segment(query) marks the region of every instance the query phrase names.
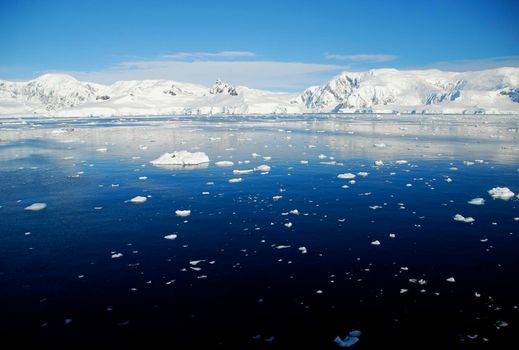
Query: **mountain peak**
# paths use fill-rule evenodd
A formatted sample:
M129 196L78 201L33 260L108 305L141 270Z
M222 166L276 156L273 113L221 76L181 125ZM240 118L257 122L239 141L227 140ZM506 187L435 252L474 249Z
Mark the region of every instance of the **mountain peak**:
M70 75L61 73L47 73L40 76L32 81L50 84L54 84L73 83L80 83L77 79Z
M238 94L235 87L229 84L224 82L220 79L218 78L215 82L213 86L209 91L210 94L215 94L213 95L220 94L228 94L232 96L237 96Z

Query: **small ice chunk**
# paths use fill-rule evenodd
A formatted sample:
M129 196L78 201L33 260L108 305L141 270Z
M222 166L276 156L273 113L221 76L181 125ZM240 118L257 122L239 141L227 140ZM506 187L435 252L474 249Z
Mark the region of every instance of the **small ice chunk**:
M338 173L337 178L342 179L353 179L357 176L355 174L349 173L342 173L344 174L339 174Z
M450 277L446 279L447 282L454 283L455 282L455 278L454 277Z
M298 249L302 254L306 254L307 252L307 248L303 246L299 247Z
M327 156L323 154L319 154L318 158L320 159L324 159L328 157Z
M291 245L280 245L276 246L276 249L286 249L291 247Z
M48 206L47 205L46 203L34 203L24 208L25 210L32 211L39 211L44 209Z
M254 171L254 169L247 169L245 170L233 170L233 175L243 175L252 174Z
M308 160L301 160L300 163L304 165L308 164Z
M201 259L203 260L192 260L188 263L191 265L195 266L199 264L200 263L205 261L205 259Z
M299 213L298 209L294 209L288 212L291 214L296 215L300 215L300 211Z
M275 201L277 201L281 199L283 197L279 195L275 195L277 196L273 196L272 199Z
M216 166L223 167L229 167L234 165L234 162L230 161L219 161L215 163Z
M354 345L359 341L359 338L357 337L347 336L346 338L342 339L338 336L334 339L334 341L339 347L346 348L352 347Z
M381 243L379 240L375 240L371 242L371 246L372 245L378 246L382 244Z
M114 259L122 257L124 255L121 253L113 253L111 256L112 259Z
M227 181L230 183L237 183L242 182L242 178L232 178Z
M175 151L172 153L164 153L158 158L149 162L152 164L155 165L196 165L210 162L208 156L203 152L196 152L192 153L185 150L181 151Z
M457 214L452 218L456 221L464 222L467 223L471 223L475 221L476 220L472 217L465 217L459 214Z
M398 160L394 162L396 163L395 164L401 165L406 164L409 162L406 160Z
M385 163L381 160L377 160L374 162L375 166L383 166L384 164Z
M99 152L103 153L107 152L107 148L97 148L96 151Z
M142 180L146 180L149 178L145 176L142 176L137 179Z
M475 205L483 205L485 204L485 200L482 198L477 197L479 198L474 198L469 201L468 200L468 204Z
M129 200L132 204L133 203L137 204L146 202L147 198L143 196L136 196Z
M395 238L396 236L394 233L390 233L389 236L391 238Z
M376 143L372 146L378 148L383 148L387 146L385 143Z
M271 167L267 165L261 165L257 167L253 170L255 170L263 172L269 172L271 169Z
M290 222L286 223L283 225L288 228L290 228L294 225Z
M494 199L501 199L506 201L512 198L515 194L509 188L505 187L495 187L489 190L488 189L488 194Z
M366 172L358 172L357 175L363 177L369 176L368 175L368 173Z
M163 237L166 239L169 240L175 240L177 238L177 234L170 234Z
M176 216L182 217L186 217L190 215L191 214L191 210L176 210L175 212Z

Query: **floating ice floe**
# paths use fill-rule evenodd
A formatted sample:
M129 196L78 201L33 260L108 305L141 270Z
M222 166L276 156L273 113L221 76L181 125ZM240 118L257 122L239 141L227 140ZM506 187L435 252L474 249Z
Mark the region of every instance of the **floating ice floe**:
M109 150L106 148L97 148L96 151L101 153L105 153Z
M378 246L382 245L380 244L382 243L378 240L375 240L371 242L371 245Z
M207 155L203 152L196 152L192 153L185 150L180 151L175 151L172 153L164 153L158 158L149 162L152 164L155 165L195 165L207 163L210 161Z
M44 209L48 206L47 205L46 203L34 203L24 208L25 210L32 211L39 211Z
M465 217L459 214L457 214L452 218L456 221L468 223L471 223L475 221L476 220L472 217Z
M146 180L149 178L146 176L142 176L137 179L141 180Z
M324 159L328 157L327 156L323 154L319 154L318 158L320 159Z
M381 160L377 160L374 162L375 166L383 166L384 164L385 163Z
M147 198L143 196L136 196L129 200L132 204L133 203L137 204L146 202Z
M293 209L295 210L290 210L289 213L295 215L300 215L300 211L299 213L298 209Z
M286 223L283 225L288 228L290 228L294 225L290 222Z
M277 201L283 198L282 197L281 195L275 195L277 196L274 196L271 198L275 201Z
M387 146L385 143L376 143L372 146L378 148L383 148Z
M278 249L286 249L291 247L291 245L279 245L274 248Z
M242 182L242 178L232 178L227 181L230 183L237 183Z
M450 277L446 279L447 282L454 283L455 282L455 278L454 277Z
M235 169L234 171L233 169L233 175L243 175L252 174L254 171L254 169L239 170Z
M483 205L485 204L485 200L482 198L477 197L479 198L474 198L469 201L468 200L468 204L475 205Z
M170 235L166 235L165 234L164 239L171 240L175 240L177 238L177 234L168 234Z
M306 254L307 252L307 248L303 246L299 247L298 249L302 254Z
M409 162L406 160L399 160L395 161L395 164L402 165L402 164L406 164Z
M114 259L122 257L124 255L121 253L113 253L111 256L112 259Z
M307 165L309 163L308 160L301 160L300 163L304 165Z
M337 178L342 179L353 179L357 176L355 174L349 173L342 173L344 174L339 174L338 173Z
M271 167L267 165L261 165L253 169L255 170L263 172L269 172L271 169Z
M366 172L358 172L357 175L363 177L369 176L368 175L368 173Z
M215 163L216 166L223 167L229 167L234 165L234 162L230 161L219 161Z
M190 215L191 214L191 210L176 210L175 212L176 216L182 217L186 217Z
M488 194L494 199L501 199L506 201L514 197L515 193L510 190L509 188L505 187L495 187L489 190L488 189Z

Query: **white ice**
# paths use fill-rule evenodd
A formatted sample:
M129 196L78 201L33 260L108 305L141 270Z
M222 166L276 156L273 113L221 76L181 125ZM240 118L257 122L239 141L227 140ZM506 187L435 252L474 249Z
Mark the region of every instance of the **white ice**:
M203 152L196 152L192 153L185 150L181 151L175 151L172 153L164 153L158 158L149 162L152 164L155 165L196 165L210 162L208 156Z
M46 203L34 203L24 208L25 210L32 211L39 211L44 209L48 206L47 205Z
M131 203L135 203L137 204L146 202L147 198L143 196L137 196L129 200Z
M231 161L219 161L215 163L216 166L223 167L229 167L234 165L235 164Z
M485 200L482 198L477 197L479 198L474 198L469 201L468 200L468 204L475 205L483 205L485 204Z
M509 188L505 187L495 187L489 190L488 189L488 194L494 199L501 199L506 201L512 198L515 194Z
M471 223L475 221L476 220L472 217L465 217L459 214L457 214L452 218L456 221L468 223Z
M355 174L349 173L345 173L337 175L337 178L342 179L353 179L357 176Z
M190 215L191 214L191 210L176 210L175 212L176 216L182 217L186 217Z

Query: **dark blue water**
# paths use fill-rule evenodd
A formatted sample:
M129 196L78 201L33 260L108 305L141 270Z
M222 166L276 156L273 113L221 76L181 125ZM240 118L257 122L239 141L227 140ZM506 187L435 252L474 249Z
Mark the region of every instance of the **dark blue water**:
M32 344L167 344L181 348L339 348L332 340L355 329L363 331L357 349L393 347L515 348L519 317L519 199L493 200L486 192L493 187L504 186L519 194L519 147L516 119L443 116L386 120L373 117L300 117L285 118L177 118L33 121L0 125L0 333L3 339ZM180 150L205 151L212 161L207 165L193 168L157 168L148 162L166 151ZM262 164L273 167L268 174L232 175L232 169L250 169ZM353 185L337 174L367 172L367 177L357 176ZM48 204L44 210L33 212L23 209L36 201ZM455 213L476 218L474 224L453 221ZM149 197L145 203L135 205L127 201L137 195ZM233 160L235 166L223 168L214 165L218 160ZM477 196L486 199L482 207L466 203ZM175 216L176 209L191 209L189 217ZM163 239L167 234L177 234L176 240ZM384 166L374 166L374 160L384 160ZM242 183L227 182L241 176ZM288 213L297 208L299 215Z

